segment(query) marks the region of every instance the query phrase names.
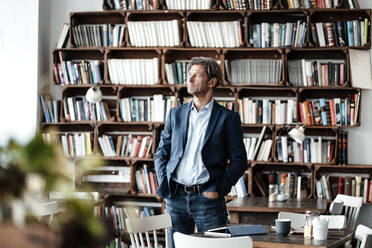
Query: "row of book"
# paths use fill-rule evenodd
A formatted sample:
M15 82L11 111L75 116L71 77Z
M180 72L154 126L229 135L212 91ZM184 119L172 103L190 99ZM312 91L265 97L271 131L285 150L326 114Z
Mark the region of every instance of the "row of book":
M360 95L359 93L355 94L352 94L351 98L338 98L328 99L322 98L311 100L309 100L299 103L299 109L301 122L310 125L321 125L325 126L329 125L336 126L350 125L352 126L358 124L358 118Z
M121 135L117 136L109 135L103 135L97 138L102 152L105 157L113 157L117 156L124 157L135 157L144 158L151 157L152 153L153 140L152 136L148 135L134 135L131 134L127 135Z
M363 204L368 202L372 203L372 180L368 178L364 178L361 176L357 176L353 177L349 176L343 177L335 177L331 175L327 175L323 174L319 179L316 179L316 193L317 197L323 199L332 200L338 194L342 194L359 197L363 197Z
M222 0L222 4L225 9L234 10L245 10L249 9L258 10L270 10L272 7L272 0Z
M231 190L228 195L229 196L235 196L242 197L247 195L247 189L245 185L245 182L243 177L244 176L240 177L236 184L233 186L232 186Z
M158 185L157 178L154 170L150 170L148 169L146 164L143 164L142 168L136 170L135 175L136 185L138 193L152 194L156 194L156 189L157 191Z
M113 222L113 226L114 230L120 231L124 231L128 228L126 228L125 219L130 218L136 218L147 217L155 215L157 211L153 207L145 206L142 207L138 206L118 206L114 205L110 207L108 206L104 206L102 210L99 210L99 216L97 217L104 218L112 218Z
M164 122L171 108L176 107L178 102L175 96L165 97L161 95L156 94L151 97L135 97L123 98L119 100L119 104L120 116L123 121L143 121Z
M343 130L339 131L338 132L338 139L336 163L340 165L347 165L348 163L348 136L347 131Z
M283 0L282 3L285 8L291 9L298 8L302 9L309 8L334 8L338 7L351 8L359 8L359 0L287 0ZM106 0L105 9L126 10L156 10L158 5L158 0L151 0L147 1L139 0ZM225 9L234 10L245 10L249 9L258 10L270 10L275 2L272 0L222 0L222 5ZM168 10L182 10L197 9L199 10L211 8L211 0L166 0L165 2Z
M319 8L340 8L340 7L353 9L354 8L359 8L359 4L358 0L285 0L282 2L285 7L291 9L298 9Z
M336 141L334 137L320 136L316 138L314 137L306 137L302 143L298 143L294 141L286 135L281 135L276 138L276 156L279 162L290 162L313 163L328 163L335 160L336 154Z
M235 60L225 60L225 67L227 76L227 80L232 84L279 84L281 80L282 76L282 60L272 59L237 59Z
M92 143L93 144L93 132L75 132L73 133L63 133L55 134L47 133L43 133L43 139L50 143L55 143L61 145L64 153L66 157L75 157L93 155Z
M260 99L254 99L246 97L238 100L239 112L242 124L289 124L296 123L297 115L297 103L296 99L280 99L272 100L268 98Z
M368 30L369 22L366 17L364 21L353 20L351 21L324 22L326 23L319 22L311 24L311 28L312 40L316 46L324 47L327 46L331 47L336 46L363 46L367 44L369 35Z
M168 10L206 10L211 8L212 0L165 0L166 4Z
M180 44L179 24L178 20L172 20L168 21L128 21L128 28L129 38L131 46L140 47L150 47L173 46L179 46Z
M100 83L103 79L103 62L98 60L83 60L79 61L62 61L61 63L53 64L53 71L54 77L56 84L62 85L83 84L96 84Z
M259 137L244 137L243 140L245 147L247 155L247 159L249 160L264 161L268 161L269 158L271 153L272 145L273 141L272 141L271 137L265 137L265 135L261 142L259 142ZM256 152L256 147L259 147L257 151Z
M119 47L123 41L124 37L125 25L123 24L85 24L81 25L71 26L72 34L76 46L81 47Z
M42 93L38 96L40 97L40 101L43 112L45 122L49 123L54 122L59 122L60 120L59 116L60 102L59 100L50 100L46 98L45 94Z
M305 21L298 20L296 23L289 22L285 23L269 23L265 22L257 24L249 24L249 41L251 45L255 48L283 47L289 47L287 46L298 47L304 47L306 40L306 28L307 26Z
M111 114L109 110L108 106L106 102L102 101L95 103L91 103L87 102L85 96L75 96L71 97L67 97L63 98L63 108L64 118L68 121L87 121L91 120L102 121L106 121L111 119Z
M187 30L190 43L192 47L213 47L217 48L228 47L239 47L242 42L242 34L240 20L234 21L207 22L195 21L190 21L186 22L187 26Z
M312 189L308 188L310 184L308 182L311 180L305 175L301 175L297 173L289 172L291 173L281 172L277 172L275 173L271 172L268 176L268 181L269 187L273 187L276 191L276 194L282 194L286 195L291 198L295 198L299 199L306 198L311 190Z
M166 76L169 85L170 84L187 84L187 83L189 79L189 75L188 73L190 61L188 60L186 61L176 61L173 63L166 63L164 67L165 68Z
M292 85L299 86L344 86L346 77L345 60L308 60L303 59L299 60L288 60L288 71L289 81Z
M104 4L104 8L106 9L117 10L154 10L157 8L158 0L145 0L147 1L139 0L105 0Z
M111 83L114 84L141 84L152 85L158 83L159 75L159 58L155 58L151 59L108 59L108 71Z

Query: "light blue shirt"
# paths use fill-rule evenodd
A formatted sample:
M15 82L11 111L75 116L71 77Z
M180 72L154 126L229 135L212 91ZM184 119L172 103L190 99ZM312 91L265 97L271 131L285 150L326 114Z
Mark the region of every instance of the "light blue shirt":
M201 108L199 112L198 112L193 103L190 109L188 128L188 135L185 149L181 160L173 176L173 180L177 182L188 186L198 184L202 184L207 182L209 178L209 173L205 166L203 162L201 153L203 146L204 138L211 114L213 106L214 99L212 99L207 105Z

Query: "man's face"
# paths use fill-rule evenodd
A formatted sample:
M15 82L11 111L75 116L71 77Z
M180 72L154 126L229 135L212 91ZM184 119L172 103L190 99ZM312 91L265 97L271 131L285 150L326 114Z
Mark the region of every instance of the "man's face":
M202 65L192 65L189 72L189 80L187 85L187 89L189 94L197 96L206 94L212 88L208 82L208 78L204 68Z

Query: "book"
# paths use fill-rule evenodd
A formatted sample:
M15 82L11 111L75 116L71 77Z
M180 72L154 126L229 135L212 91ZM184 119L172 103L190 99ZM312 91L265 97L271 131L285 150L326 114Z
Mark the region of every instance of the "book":
M64 23L62 26L60 34L56 44L56 49L66 48L67 46L66 47L69 37L70 24L68 23Z

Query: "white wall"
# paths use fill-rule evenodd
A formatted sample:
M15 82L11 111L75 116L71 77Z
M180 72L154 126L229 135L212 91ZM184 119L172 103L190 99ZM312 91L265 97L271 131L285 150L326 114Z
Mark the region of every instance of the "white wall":
M47 26L48 23L50 28L42 30L43 33L41 37L42 44L41 49L42 56L40 61L39 61L42 66L41 71L42 78L51 78L51 74L47 75L51 67L51 52L54 47L60 31L61 26L65 22L69 22L69 12L102 10L102 0L49 0L39 0L51 5L49 6L51 10L45 9L40 9L40 17L42 25ZM372 154L371 150L372 146L372 127L372 114L369 109L372 104L372 91L363 90L362 95L361 118L361 126L359 127L349 129L349 163L358 164L372 164ZM361 8L372 8L372 1L368 0L359 0Z
M348 144L349 148L348 153L349 159L349 163L358 164L372 164L372 150L371 152L372 144L372 113L370 109L369 109L372 104L372 90L362 90L361 115L361 126L359 127L349 129L349 142ZM362 8L372 8L372 1L368 0L359 0L360 6Z
M19 0L15 1L2 1L0 11L0 48L1 52L0 67L0 114L1 118L0 125L0 145L6 144L9 138L13 138L22 143L29 141L34 136L36 128L37 108L37 72L38 65L37 61L38 53L38 34L39 0Z

